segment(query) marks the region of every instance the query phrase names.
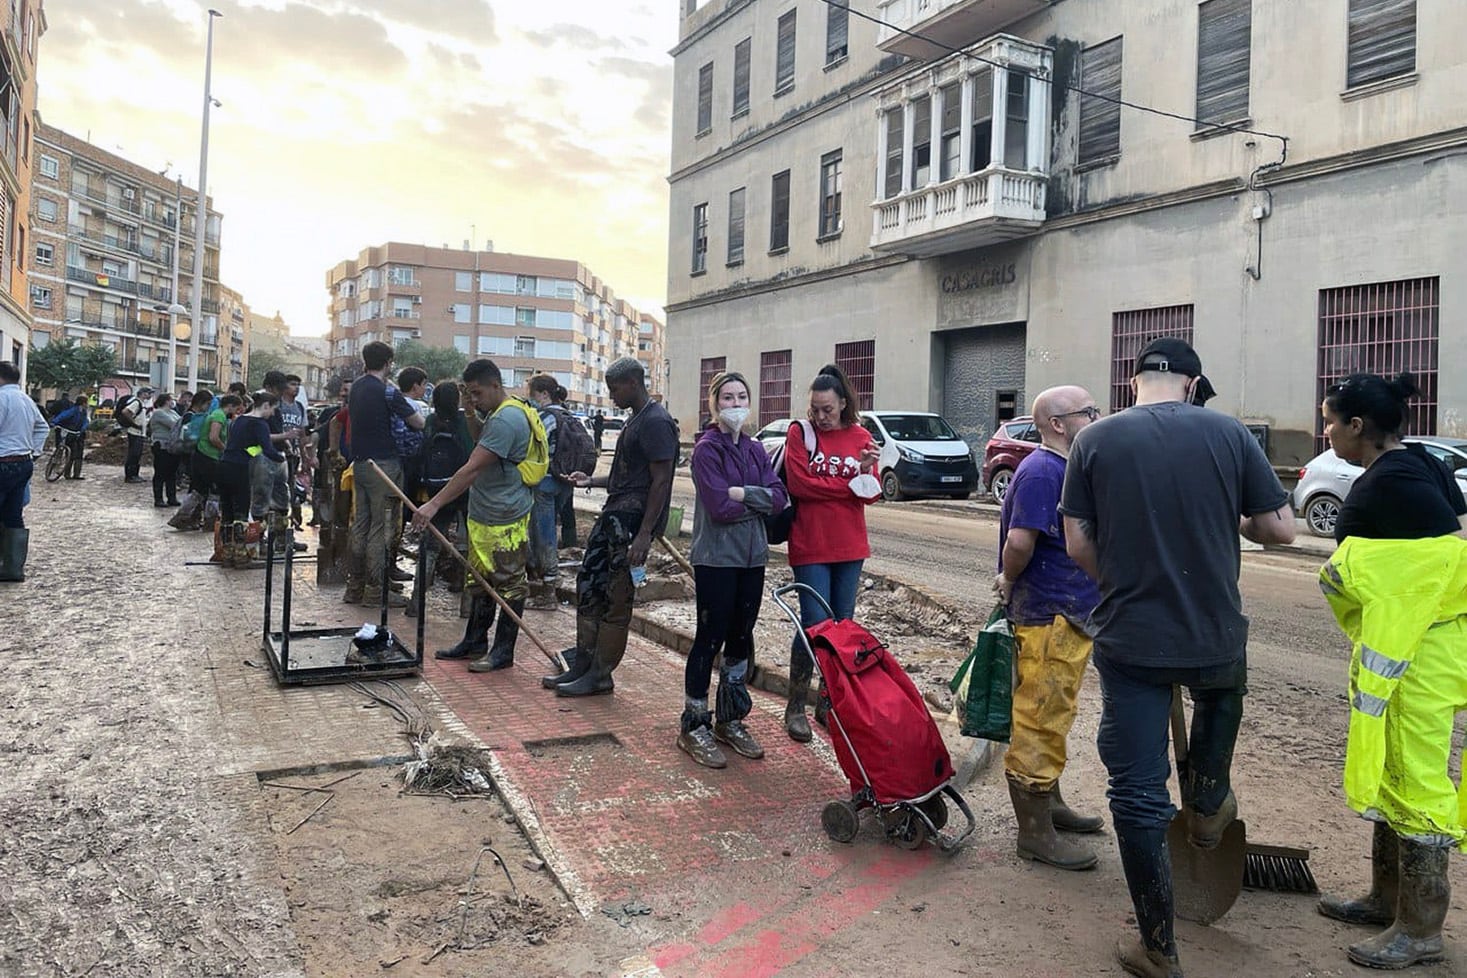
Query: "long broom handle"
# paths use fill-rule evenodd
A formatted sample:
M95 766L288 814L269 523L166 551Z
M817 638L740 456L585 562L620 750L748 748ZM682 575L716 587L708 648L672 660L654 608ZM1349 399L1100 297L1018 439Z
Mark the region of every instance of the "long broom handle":
M569 668L560 654L549 650L512 608L474 568L471 564L431 521L427 526L443 548L454 556L481 587L520 628L549 660L564 672ZM380 468L375 461L368 459L368 463L392 493L396 495L414 515L419 509L407 496ZM419 582L418 586L423 586L423 582Z
M696 575L692 566L684 556L670 542L665 536L659 536L658 541L661 545L689 577L696 580Z

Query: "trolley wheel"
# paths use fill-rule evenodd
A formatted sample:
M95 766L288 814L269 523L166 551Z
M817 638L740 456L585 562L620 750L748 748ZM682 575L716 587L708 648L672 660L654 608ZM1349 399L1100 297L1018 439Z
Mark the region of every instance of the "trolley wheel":
M851 843L859 832L859 817L858 810L852 802L843 800L836 800L827 803L824 807L821 818L822 826L829 837L834 841L842 843Z
M928 827L919 815L913 810L903 806L890 809L883 813L882 820L887 835L898 847L908 850L917 850L928 840Z
M52 452L47 463L44 477L46 482L55 482L61 478L70 460L70 453L58 448Z
M948 811L947 806L941 794L937 794L921 802L918 806L931 822L933 828L940 830L944 828L948 820Z

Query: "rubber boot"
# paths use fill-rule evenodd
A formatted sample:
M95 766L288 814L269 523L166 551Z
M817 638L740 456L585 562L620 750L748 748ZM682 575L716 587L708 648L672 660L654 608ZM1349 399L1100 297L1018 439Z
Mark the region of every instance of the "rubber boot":
M804 652L802 648L792 653L790 667L788 700L784 715L784 723L786 731L791 740L800 743L809 743L813 736L805 711L813 669L808 656Z
M578 678L556 686L556 695L566 697L578 697L608 694L614 691L613 672L624 656L628 637L628 625L613 625L601 622L597 631L597 641L594 652L590 657L586 672Z
M555 592L554 584L542 581L529 583L529 598L525 606L533 610L552 611L559 609L559 605Z
M1447 874L1450 849L1419 843L1401 837L1398 844L1400 855L1398 899L1394 924L1383 933L1350 947L1347 954L1354 963L1375 969L1394 970L1442 960L1444 956L1442 929L1450 902L1450 885Z
M500 614L492 646L483 657L469 664L468 670L472 672L483 672L496 671L511 667L514 660L514 649L520 629L518 623L508 614ZM508 601L510 609L517 615L522 615L525 605L525 599L521 598Z
M460 659L484 655L488 650L488 632L494 621L496 607L491 599L486 595L479 593L474 596L463 636L457 644L449 648L435 651L434 655L435 659L448 660Z
M560 684L572 682L584 676L590 667L599 627L598 622L586 615L578 614L577 621L577 639L576 646L562 651L561 655L567 665L567 670L558 674L541 678L542 687L552 690L556 689Z
M1140 933L1139 937L1124 938L1117 946L1117 959L1127 973L1145 978L1182 978L1174 936L1174 897L1170 856L1165 829L1139 829L1116 826L1117 844Z
M1096 854L1085 847L1057 834L1051 816L1052 799L1049 791L1033 791L1011 780L1009 787L1018 827L1017 840L1017 854L1022 858L1047 864L1065 870L1080 871L1094 868L1098 862Z
M226 532L229 540L233 540L233 531L232 524L224 524L222 517L216 519L213 524L213 537L214 549L209 561L221 565L228 565L232 563L232 552L226 542Z
M251 569L255 564L254 546L248 542L248 524L236 521L233 525L231 561L231 566L237 569Z
M1316 909L1324 916L1351 924L1388 927L1395 921L1400 879L1400 857L1398 836L1386 823L1375 822L1371 848L1371 890L1362 897L1351 899L1326 895L1320 899Z
M0 528L0 582L25 582L24 570L27 558L29 530L22 528Z
M1237 818L1238 806L1235 795L1229 790L1217 812L1211 815L1204 815L1195 809L1188 807L1188 829L1190 843L1201 849L1215 849L1220 843L1224 830Z
M1100 816L1082 815L1073 811L1063 799L1059 783L1057 781L1050 793L1051 802L1050 815L1054 828L1061 831L1083 834L1099 832L1104 826L1104 820Z

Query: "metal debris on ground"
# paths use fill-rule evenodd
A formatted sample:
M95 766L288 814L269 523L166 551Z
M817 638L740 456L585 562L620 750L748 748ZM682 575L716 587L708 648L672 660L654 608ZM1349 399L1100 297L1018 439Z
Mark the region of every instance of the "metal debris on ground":
M611 903L601 907L601 913L616 921L619 926L628 927L633 917L651 914L652 908L648 905L634 899L621 903Z
M442 744L435 735L414 743L415 759L405 764L399 772L406 794L445 795L453 798L488 797L494 794L493 786L486 773L483 752L477 748Z
M505 861L493 847L483 846L477 854L462 897L457 904L457 926L453 937L441 944L423 960L427 963L446 951L470 951L493 945L508 937L516 936L533 945L543 944L549 935L566 922L566 916L558 913L533 896L519 893ZM476 893L475 887L482 860L487 853L500 867L510 887L509 894L487 890Z

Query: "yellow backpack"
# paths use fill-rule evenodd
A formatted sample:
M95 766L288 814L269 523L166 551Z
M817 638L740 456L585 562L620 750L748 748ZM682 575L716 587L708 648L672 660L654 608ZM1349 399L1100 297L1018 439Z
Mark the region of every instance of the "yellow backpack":
M549 453L548 436L537 409L520 397L508 396L499 410L512 406L522 411L526 416L530 429L530 439L525 458L513 463L519 471L523 483L531 487L538 486L549 473Z

